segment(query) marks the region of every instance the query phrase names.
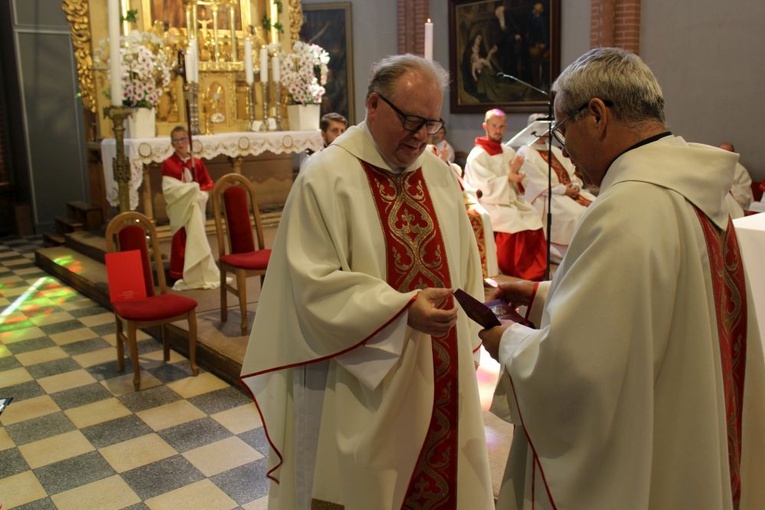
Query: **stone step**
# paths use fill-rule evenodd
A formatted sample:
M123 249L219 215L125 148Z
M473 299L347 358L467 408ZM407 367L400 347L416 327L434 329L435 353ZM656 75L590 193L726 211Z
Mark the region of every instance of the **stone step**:
M66 240L65 236L59 233L54 233L46 232L42 234L43 242L44 246L49 247L65 245Z
M59 232L62 234L71 233L69 232L79 231L84 229L84 223L75 219L71 218L67 216L55 216L55 222L58 233Z
M101 228L103 221L102 212L100 208L84 201L73 201L66 204L68 216L76 219L84 224L87 230L96 230Z

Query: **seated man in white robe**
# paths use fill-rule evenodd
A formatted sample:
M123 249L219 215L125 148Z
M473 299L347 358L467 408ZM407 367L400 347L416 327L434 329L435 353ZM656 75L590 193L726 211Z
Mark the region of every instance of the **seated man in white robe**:
M532 144L520 147L517 152L525 159L519 172L526 175L524 183L524 196L527 202L531 203L539 213L546 233L550 239L550 258L553 263L560 263L567 250L579 219L595 197L585 190L583 182L575 173L575 167L568 158L564 157L561 150L553 144L552 151L552 165L548 168L548 139L545 133ZM548 191L548 172L551 186L551 231L547 233ZM537 119L535 115L529 118L531 123Z
M460 166L446 159L446 153L440 152L435 145L430 145L431 150L451 168L455 175L462 190L467 213L475 235L481 262L483 277L486 278L495 276L499 274L497 258L497 251L490 217L487 211L479 202L481 191L467 183L461 176L462 170Z
M220 286L220 274L211 251L205 229L206 217L205 213L209 190L215 186L202 160L192 157L189 150L189 139L186 129L182 126L176 126L171 133L171 140L175 153L164 161L161 168L163 194L167 204L167 213L173 238L171 245L170 277L177 279L173 286L173 290L202 289L214 289Z
M547 260L546 241L541 220L536 210L523 198L522 191L524 177L519 173L523 158L518 156L513 149L501 144L508 124L503 110L493 109L486 112L483 126L486 136L475 138L475 146L468 155L465 170L465 180L473 187L481 190L482 195L479 200L491 217L497 248L498 267L502 274L533 280L541 280L547 276Z

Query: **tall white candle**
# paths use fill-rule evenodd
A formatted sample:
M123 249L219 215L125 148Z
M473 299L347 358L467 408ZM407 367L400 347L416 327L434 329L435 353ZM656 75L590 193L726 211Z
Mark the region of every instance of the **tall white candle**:
M433 61L433 24L429 18L428 19L424 26L424 57L429 60Z
M279 54L277 53L272 60L272 73L273 77L272 78L274 82L278 83L280 80L280 63Z
M110 93L112 106L122 106L122 101L123 91L121 77L120 36L120 12L119 0L109 0L107 12L108 20L109 46L110 78Z
M260 80L263 84L268 82L268 54L267 49L264 47L260 49Z
M271 17L271 27L270 31L271 37L271 43L279 43L279 33L275 25L275 24L279 22L279 16L277 3L271 0L271 5L270 9Z
M248 36L244 41L244 68L246 83L250 86L253 82L253 71L252 48L252 43Z

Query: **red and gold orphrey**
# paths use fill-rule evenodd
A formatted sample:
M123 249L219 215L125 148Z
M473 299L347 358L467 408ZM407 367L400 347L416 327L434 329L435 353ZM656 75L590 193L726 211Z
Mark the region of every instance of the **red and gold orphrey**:
M741 461L743 395L744 388L747 342L747 299L743 264L732 221L729 217L728 228L722 233L699 209L695 209L704 233L710 264L715 303L725 400L731 490L734 510L739 508L741 489L740 467Z
M386 281L394 288L402 292L429 287L451 288L451 282L444 242L436 218L436 213L421 170L399 174L393 174L361 161L381 222L388 256ZM456 509L458 433L458 401L459 397L456 329L452 328L446 335L432 338L434 394L431 420L401 508L409 509ZM454 306L450 298L449 306Z

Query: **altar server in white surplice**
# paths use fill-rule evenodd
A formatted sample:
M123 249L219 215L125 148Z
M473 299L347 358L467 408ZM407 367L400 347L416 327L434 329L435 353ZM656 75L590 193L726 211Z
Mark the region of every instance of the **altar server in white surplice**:
M575 173L575 167L568 158L564 157L561 150L557 146L552 146L552 167L548 167L548 151L547 136L541 136L534 144L520 147L517 152L525 159L519 173L525 174L524 198L537 209L545 229L547 228L548 194L548 169L550 177L552 194L551 205L551 231L545 234L550 237L550 258L553 263L560 263L567 250L579 219L596 197L583 189L583 182Z
M502 366L491 411L515 424L512 447L496 509L641 509L758 510L765 500L765 366L754 304L733 225L723 203L733 180L736 156L710 146L689 143L666 130L663 94L652 72L636 55L617 48L594 48L573 63L554 82L556 132L565 137L565 149L587 182L601 186L598 197L583 215L563 261L551 283L507 282L498 291L506 300L530 305L530 317L538 330L510 322L480 333L487 350Z
M493 509L492 487L475 370L479 344L476 326L456 307L451 290L459 288L483 300L481 270L476 245L455 175L426 146L430 135L439 129L443 92L449 75L437 64L413 55L397 55L375 64L366 99L366 121L352 128L309 161L291 189L275 239L272 256L243 365L242 378L260 410L271 448L268 463L270 509L316 508L382 510L408 508Z
M173 237L171 247L170 277L177 279L172 289L180 291L191 289L214 289L220 286L220 274L211 251L205 228L206 218L205 211L209 191L213 189L214 184L202 160L191 155L188 135L184 126L176 126L171 133L171 140L175 153L163 162L161 169L163 195L167 204L167 212Z

